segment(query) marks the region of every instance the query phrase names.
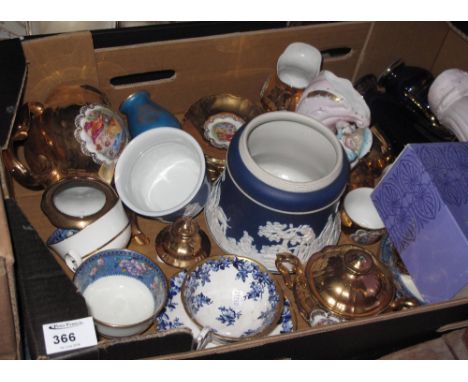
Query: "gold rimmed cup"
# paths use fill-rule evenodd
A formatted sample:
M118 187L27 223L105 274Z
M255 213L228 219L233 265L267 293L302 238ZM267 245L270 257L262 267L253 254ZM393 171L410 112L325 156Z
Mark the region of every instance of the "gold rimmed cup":
M41 208L52 224L57 227L71 229L82 229L103 216L114 207L119 199L117 194L110 185L92 176L72 176L63 179L49 186L43 193L41 201Z
M362 245L368 245L373 244L380 240L386 231L384 223L381 219L371 199L371 194L374 189L370 187L359 187L348 192L344 198L341 210L341 222L343 231L354 243Z
M211 335L221 342L230 342L261 337L271 332L278 323L283 308L284 298L281 288L278 283L267 269L259 263L249 258L231 255L209 257L189 269L181 289L181 296L184 307L188 315L202 331L196 341L203 345L205 341L204 336Z

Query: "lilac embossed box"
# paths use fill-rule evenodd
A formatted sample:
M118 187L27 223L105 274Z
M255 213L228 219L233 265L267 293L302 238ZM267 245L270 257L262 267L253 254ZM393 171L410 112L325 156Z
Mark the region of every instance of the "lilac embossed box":
M387 229L392 242L395 246L425 301L431 303L452 299L468 282L468 141L447 143L411 144L406 146L391 168L373 192L372 199Z

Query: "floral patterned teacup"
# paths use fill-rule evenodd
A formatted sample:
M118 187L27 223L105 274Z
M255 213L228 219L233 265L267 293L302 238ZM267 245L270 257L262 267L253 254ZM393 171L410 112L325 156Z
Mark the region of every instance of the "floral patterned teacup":
M202 329L198 339L198 348L203 347L206 337L212 335L219 341L227 342L266 335L276 326L281 315L284 300L281 288L277 282L267 270L260 264L250 259L231 255L211 257L191 268L188 272L182 288L182 302L187 313L193 321Z
M74 282L78 290L84 297L89 310L93 318L98 332L107 337L121 337L135 335L141 333L151 325L153 319L165 305L168 294L167 280L162 271L155 263L145 256L134 251L123 249L114 249L102 251L84 261L75 273Z

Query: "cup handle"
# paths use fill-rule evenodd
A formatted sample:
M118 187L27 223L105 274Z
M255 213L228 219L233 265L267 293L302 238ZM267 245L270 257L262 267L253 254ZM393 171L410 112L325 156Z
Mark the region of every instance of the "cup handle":
M102 163L98 171L98 175L101 180L110 185L111 185L115 170L115 164L110 164Z
M23 105L19 111L18 122L14 126L7 149L3 150L2 153L3 163L10 174L23 186L32 189L39 189L43 188L36 176L35 178L29 169L19 158L16 151L16 144L25 141L28 137L32 118L41 116L44 111L43 105L37 102L32 102Z
M148 237L140 228L138 222L136 213L125 206L125 209L127 213L131 226L131 236L135 241L138 245L142 246L146 245L150 243L150 241Z
M320 306L318 304L314 299L310 290L307 280L305 276L303 267L298 258L290 253L278 253L275 262L276 267L282 276L284 283L293 293L298 310L305 321L310 322L311 313Z
M74 272L76 271L81 264L82 263L82 259L80 255L75 252L71 250L65 254L64 258L65 262L70 269Z
M91 85L86 84L82 84L81 87L83 89L90 92L93 92L99 95L103 101L103 104L108 107L111 107L111 103L109 99L106 94L97 88Z
M213 329L208 327L204 327L193 342L192 346L192 350L201 350L205 348L212 339Z

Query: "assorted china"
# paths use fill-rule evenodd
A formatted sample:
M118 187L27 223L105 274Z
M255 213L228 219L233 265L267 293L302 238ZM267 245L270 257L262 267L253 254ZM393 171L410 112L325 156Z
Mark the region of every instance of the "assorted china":
M278 58L276 69L260 90L258 102L228 93L209 95L193 102L181 121L151 98L151 94L144 90L130 94L120 105L118 114L100 90L88 85L63 85L54 90L43 103L31 102L23 105L8 148L2 152L5 167L20 184L31 189L43 189L41 209L55 227L46 244L73 273L75 286L86 302L98 333L104 337L125 337L143 333L151 327L159 333L186 327L192 331L195 350L263 337L290 333L298 329L295 310L311 328L334 324L425 304L390 240L384 224L371 199L371 194L406 142L468 140L468 73L455 69L446 71L434 80L431 72L396 61L379 76L364 75L355 85L323 68L321 51L308 44L297 42L288 45ZM136 222L139 216L165 225L151 242L154 259L127 248L133 236L136 246L151 244ZM18 155L18 146L24 146L24 158ZM206 222L207 232L200 227L201 218ZM165 273L166 267L178 272Z

